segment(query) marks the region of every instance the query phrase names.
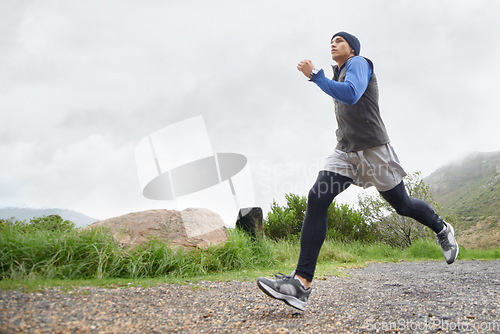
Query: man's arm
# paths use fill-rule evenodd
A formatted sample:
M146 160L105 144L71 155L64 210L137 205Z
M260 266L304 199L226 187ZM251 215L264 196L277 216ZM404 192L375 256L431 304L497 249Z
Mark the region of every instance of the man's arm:
M352 105L358 101L364 93L367 87L373 72L371 67L365 59L361 57L355 57L347 64L345 82L338 82L325 77L324 71L322 69L313 77L312 81L318 85L323 91L335 99L345 104ZM304 73L308 77L314 67L311 61L303 61L298 64L298 69ZM305 73L309 70L308 74Z

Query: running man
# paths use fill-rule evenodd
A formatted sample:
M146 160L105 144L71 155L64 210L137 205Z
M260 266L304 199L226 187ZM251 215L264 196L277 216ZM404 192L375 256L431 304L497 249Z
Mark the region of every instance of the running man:
M383 198L401 215L410 217L432 229L438 237L446 263L451 264L457 259L459 249L454 236L454 229L450 224L442 220L426 202L410 197L407 193L403 180L406 175L391 144L380 114L378 99L379 95L377 82L372 61L359 55L361 47L359 40L353 35L345 32L338 32L331 39L331 57L337 64L333 69L334 75L333 80L326 78L323 69L316 69L310 60L302 60L297 67L308 79L333 98L338 129L336 133L338 143L333 153L327 159L308 195L307 207L300 238L300 254L296 270L289 276L281 274L276 275L276 279L260 278L256 281L260 289L269 296L283 301L289 305L304 311L312 290L311 286L319 253L326 236L328 208L336 196L353 184L367 188L374 185Z

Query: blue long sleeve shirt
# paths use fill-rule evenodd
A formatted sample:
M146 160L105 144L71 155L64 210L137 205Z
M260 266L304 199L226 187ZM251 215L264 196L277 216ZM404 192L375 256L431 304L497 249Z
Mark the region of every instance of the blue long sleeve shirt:
M355 56L346 64L346 74L344 82L339 82L326 77L322 68L313 78L312 81L327 94L339 101L348 105L354 105L361 97L364 93L373 74L373 70L366 59L360 56Z

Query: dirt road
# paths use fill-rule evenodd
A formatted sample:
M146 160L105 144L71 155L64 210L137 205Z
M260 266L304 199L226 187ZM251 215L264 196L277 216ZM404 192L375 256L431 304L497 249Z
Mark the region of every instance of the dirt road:
M165 285L149 288L126 288L114 289L82 287L68 292L55 289L37 293L23 293L19 291L0 291L0 333L245 333L354 333L395 331L412 333L459 332L483 333L490 332L500 333L499 309L500 277L500 260L488 261L459 261L449 266L443 262L409 262L372 264L365 268L347 271L349 277L329 277L315 281L313 290L306 312L300 312L264 295L257 287L255 282L201 282L195 285Z

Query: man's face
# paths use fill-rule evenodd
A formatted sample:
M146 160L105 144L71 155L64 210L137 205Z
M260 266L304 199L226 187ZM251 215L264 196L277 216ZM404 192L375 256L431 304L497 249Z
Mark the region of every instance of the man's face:
M350 57L354 55L354 52L350 46L343 37L339 36L335 36L331 41L331 51L332 59L338 63L342 63Z

